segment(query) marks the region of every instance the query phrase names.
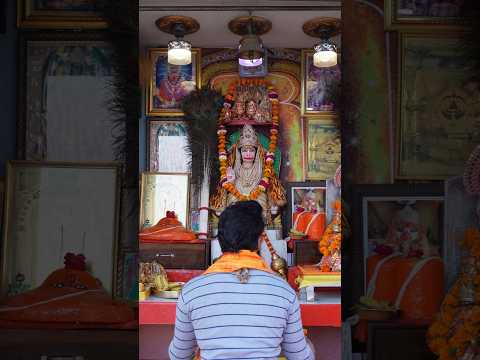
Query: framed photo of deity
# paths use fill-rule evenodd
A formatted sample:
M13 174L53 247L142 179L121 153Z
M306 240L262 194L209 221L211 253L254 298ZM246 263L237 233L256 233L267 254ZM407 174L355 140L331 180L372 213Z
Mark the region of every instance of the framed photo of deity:
M338 55L338 65L326 68L318 68L313 65L313 57L314 51L303 49L301 55L301 68L302 88L301 105L302 115L317 115L323 113L333 113L338 111L338 104L340 93L341 74L340 55Z
M148 59L147 63L148 71L148 79L146 93L147 98L146 103L147 108L145 113L149 116L182 116L183 114L180 108L181 101L192 91L201 86L201 50L197 48L192 49L192 63L188 65L173 65L168 63L168 50L165 48L152 48L148 50Z
M18 100L19 116L17 122L17 155L19 159L43 161L61 161L68 162L95 161L108 162L116 159L114 142L118 136L124 136L120 127L115 126L110 109L105 105L111 101L113 94L112 82L114 74L112 60L113 49L103 33L93 33L21 32L19 38L20 55L19 60Z
M341 138L336 116L334 115L322 115L324 116L304 117L304 127L306 143L305 150L305 157L306 163L305 176L306 180L323 180L332 179L341 161Z
M156 120L150 119L148 122L149 133L148 146L148 155L149 171L153 172L170 173L186 173L190 172L190 167L191 157L186 149L187 143L187 122L180 120L169 121L161 120Z
M107 27L107 22L102 17L101 1L92 0L17 0L17 25L21 28L41 28L50 29L54 28L67 29L95 29Z
M447 1L439 0L387 0L384 2L385 12L385 30L392 30L413 31L426 30L443 30L441 29L449 30L457 28L465 27L466 23L467 7L468 1L460 0L451 0Z
M288 208L286 212L287 213L284 230L286 230L287 237L289 231L294 228L295 221L300 213L305 211L317 213L318 212L325 212L327 201L327 189L325 181L309 181L307 182L292 182L286 183L287 199Z
M86 257L86 268L92 275L100 280L105 290L115 296L118 295L116 286L119 219L121 167L119 163L72 163L50 162L10 161L7 165L2 255L1 260L2 274L1 293L13 295L40 286L54 270L64 268L64 258L67 253L82 254Z
M157 224L159 220L165 217L167 211L174 211L179 221L188 229L190 222L190 214L189 210L190 204L190 175L187 173L165 173L143 172L141 178L141 192L140 215L140 230Z
M362 274L363 293L367 293L367 273L372 275L375 259L397 254L406 258L419 259L434 257L442 257L444 252L444 187L442 183L432 183L430 184L400 184L358 185L354 186L353 197L354 202L352 215L354 233L353 238L358 239L350 251L353 255L352 262L358 268L350 270Z
M470 154L480 141L480 134L477 130L480 123L477 115L479 110L478 99L480 92L480 81L478 77L473 76L474 72L471 63L464 58L459 50L460 38L435 33L429 34L419 34L401 33L400 38L399 57L400 71L398 113L396 159L396 179L443 180L463 173L464 165Z

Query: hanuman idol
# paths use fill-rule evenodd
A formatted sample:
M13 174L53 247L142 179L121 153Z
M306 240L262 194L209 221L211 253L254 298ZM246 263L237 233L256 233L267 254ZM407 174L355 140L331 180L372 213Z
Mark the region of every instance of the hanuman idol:
M252 126L247 124L243 126L240 136L237 142L232 145L228 152L227 161L227 182L233 184L240 194L246 196L252 193L262 181L262 178L266 164L267 152L260 143L257 134ZM276 174L274 172L270 177L269 185L265 192L260 192L258 196L255 200L262 206L264 219L266 225L271 227L274 223L274 219L279 215L279 208L286 204L286 198L285 191ZM221 213L226 207L238 200L236 196L220 185L219 186L210 201L211 208L215 210L217 214Z

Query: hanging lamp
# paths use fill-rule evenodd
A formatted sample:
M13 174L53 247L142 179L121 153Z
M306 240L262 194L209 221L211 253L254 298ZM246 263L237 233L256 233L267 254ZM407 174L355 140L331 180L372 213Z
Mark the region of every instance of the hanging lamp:
M340 20L335 18L327 18L324 17L320 18L315 18L308 21L303 25L303 32L312 37L320 38L320 43L314 46L313 65L320 68L331 67L337 65L338 61L337 48L331 39L333 37L340 33Z
M192 61L192 56L191 51L192 47L190 42L184 40L184 36L198 31L200 27L199 23L194 18L183 16L172 15L160 18L155 22L157 27L163 32L171 34L175 36L174 40L169 41L168 46L168 63L174 65L189 65Z
M270 31L272 27L272 23L267 19L262 17L254 16L250 15L237 17L229 22L228 26L230 31L243 37L239 40L238 53L238 61L240 65L248 67L255 67L263 64L266 50L260 37L262 35Z

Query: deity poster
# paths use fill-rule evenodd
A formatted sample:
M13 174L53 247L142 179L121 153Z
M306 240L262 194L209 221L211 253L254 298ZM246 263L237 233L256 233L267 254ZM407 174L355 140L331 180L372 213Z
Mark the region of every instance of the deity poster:
M480 93L480 83L474 75L472 64L463 57L459 49L459 39L448 37L435 38L426 35L404 34L401 38L401 79L397 159L397 177L405 179L443 179L461 174L468 156L480 140L480 107L478 100Z
M306 179L311 180L324 180L333 178L336 170L340 164L341 158L341 142L340 133L336 125L332 119L320 118L306 118L306 136L307 140L306 149Z
M201 84L200 79L200 49L192 49L192 62L188 65L173 65L168 63L168 54L167 49L149 49L149 65L150 77L148 82L147 95L147 115L154 116L174 116L183 115L180 107L181 101L191 92Z

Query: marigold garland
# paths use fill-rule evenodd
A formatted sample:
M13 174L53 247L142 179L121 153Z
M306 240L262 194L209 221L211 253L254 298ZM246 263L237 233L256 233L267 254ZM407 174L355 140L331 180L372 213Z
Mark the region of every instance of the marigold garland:
M224 99L224 105L219 117L218 124L219 124L217 133L218 137L218 154L220 165L220 182L222 187L236 197L239 201L256 200L262 192L266 191L270 184L270 179L274 174L274 168L275 152L277 147L279 124L279 104L278 95L273 86L264 79L242 79L230 84ZM224 120L226 110L232 107L236 97L236 87L239 85L247 85L266 86L268 91L268 96L271 103L271 113L272 125L270 129L270 143L265 158L265 164L261 180L255 189L251 191L249 195L245 195L241 194L234 184L227 181L227 152L226 148L227 140L227 131Z
M321 253L325 256L329 256L336 252L340 251L342 237L341 226L341 204L340 200L336 200L333 205L335 212L332 222L328 225L319 243L319 249Z
M438 355L440 360L452 360L461 358L472 344L472 340L477 339L480 335L479 331L480 327L480 305L474 305L469 307L468 314L464 314L463 320L456 322L456 316L462 309L460 294L462 284L466 281L472 280L477 291L475 295L476 304L480 303L480 277L477 270L477 274L473 279L469 279L467 274L461 274L446 296L442 304L440 313L435 321L430 327L427 334L427 338L428 344L431 350ZM476 229L468 229L465 234L464 240L462 245L467 248L478 264L480 256L480 232Z

